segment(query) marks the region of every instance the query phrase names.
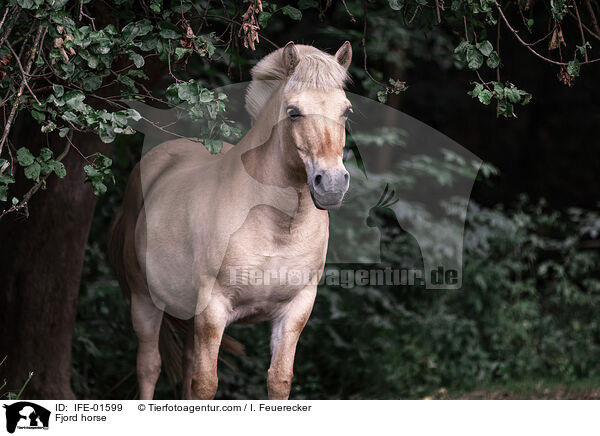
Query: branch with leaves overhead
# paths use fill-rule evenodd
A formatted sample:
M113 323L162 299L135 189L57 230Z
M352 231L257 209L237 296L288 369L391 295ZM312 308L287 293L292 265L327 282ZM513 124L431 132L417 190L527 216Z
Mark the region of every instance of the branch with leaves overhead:
M202 135L207 139L204 143L211 152L218 152L220 142L213 138L214 132L235 135L236 131L224 116L226 96L209 91L206 83L199 80L181 80L174 75L175 68L184 69L191 57L210 60L219 48L220 38L212 31L201 33L209 10L196 9L191 1L178 1L169 6L160 1L145 3L144 13L140 14L133 2L121 2L119 13L132 19L119 29L115 23L101 27L90 6L90 1L72 2L65 0L13 0L0 3L0 90L4 116L0 140L0 217L13 212L27 213L27 205L33 193L45 188L46 179L52 174L62 178L66 174L61 161L66 155L62 152L59 159L52 158L54 151L44 147L39 154L29 148L29 144L13 144L10 133L18 116L30 116L38 123L43 134L60 136L68 144L64 153L80 150L71 141L73 132L97 134L103 142L110 143L119 135L135 134L129 123L140 119L141 115L123 104L128 99L149 100L171 106L187 105L188 111L198 120ZM109 158L97 153L91 156L81 156L83 169L97 196L107 190L105 182L111 178ZM148 90L147 62L154 58L167 66L174 82L162 89ZM19 171L32 182L32 187L22 199L11 194L11 187ZM225 11L215 8L209 12L218 18L236 12L230 8Z
M483 0L454 0L450 2L414 0L389 0L390 8L399 11L405 23L423 27L438 25L445 26L463 35L454 52L455 67L472 70L477 78L469 94L486 105L496 100L498 116L516 117L514 106L527 104L531 99L531 94L506 81L500 81L500 70L502 66L500 51L500 35L504 33L516 39L523 49L544 62L557 66L557 77L563 83L571 87L579 75L582 66L599 62L600 58L592 58L592 45L588 38L600 39L600 30L592 0L551 0L548 14L546 10L546 4L535 0L517 1ZM485 80L486 68L495 71L496 80ZM545 15L545 23L538 23L534 17ZM567 38L565 29L570 26L573 34ZM495 47L488 35L496 33ZM540 29L543 36L536 38L532 35ZM520 20L523 25L514 25Z

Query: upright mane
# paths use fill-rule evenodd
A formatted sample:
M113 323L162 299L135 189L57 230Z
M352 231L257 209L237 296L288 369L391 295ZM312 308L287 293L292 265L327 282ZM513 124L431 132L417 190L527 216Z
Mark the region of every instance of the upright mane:
M283 58L283 47L264 57L251 71L252 81L247 90L245 102L245 107L252 119L256 119L274 91L287 79L286 91L310 88L324 89L343 88L348 76L346 69L338 63L335 57L312 46L304 45L296 45L300 58L291 76L288 77Z

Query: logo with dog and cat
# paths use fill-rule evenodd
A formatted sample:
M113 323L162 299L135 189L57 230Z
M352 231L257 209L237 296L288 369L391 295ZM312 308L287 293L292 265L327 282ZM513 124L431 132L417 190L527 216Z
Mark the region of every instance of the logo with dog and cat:
M49 420L51 412L45 408L35 403L24 401L20 401L8 405L6 404L2 406L5 408L6 424L6 429L10 434L14 433L16 429L25 429L29 430L34 429L40 429L47 430L49 426Z

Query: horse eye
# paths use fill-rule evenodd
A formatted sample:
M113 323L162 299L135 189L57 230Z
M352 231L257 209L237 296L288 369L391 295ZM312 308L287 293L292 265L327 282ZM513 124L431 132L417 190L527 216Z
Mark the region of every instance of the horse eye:
M287 113L290 118L290 119L294 120L300 118L302 115L300 111L297 107L293 106L289 106L287 109Z
M350 106L348 107L347 107L343 114L344 119L345 118L348 118L353 112L353 110L351 106Z

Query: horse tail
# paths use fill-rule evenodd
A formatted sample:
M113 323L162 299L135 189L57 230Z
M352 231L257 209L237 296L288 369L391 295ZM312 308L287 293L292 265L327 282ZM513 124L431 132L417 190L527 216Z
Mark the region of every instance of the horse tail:
M184 332L187 334L188 329L194 327L187 325L191 323L173 317L165 313L163 319L160 330L159 339L159 350L161 358L162 366L168 378L173 385L176 385L178 381L182 379L183 370L182 366L183 358L183 342L181 338L181 333Z
M118 210L109 231L108 246L108 259L113 268L116 277L124 295L130 300L131 292L143 292L147 287L139 266L135 249L135 228L138 217L143 207L143 198L140 174L140 167L139 162L132 172L126 188L122 205Z

